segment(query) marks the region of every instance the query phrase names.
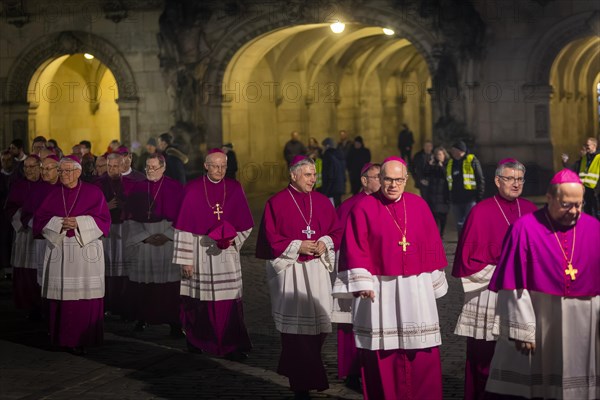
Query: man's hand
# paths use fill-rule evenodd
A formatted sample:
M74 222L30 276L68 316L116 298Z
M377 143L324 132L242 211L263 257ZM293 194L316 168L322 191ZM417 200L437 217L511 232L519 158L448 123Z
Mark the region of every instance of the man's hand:
M317 248L317 244L312 240L303 240L301 244L299 249L299 253L303 255L314 255Z
M186 265L182 266L182 277L185 279L191 279L193 274L193 266L191 265Z
M322 241L318 241L316 244L316 248L313 254L315 257L319 257L324 254L327 250L326 244Z
M163 245L170 240L169 238L164 235L160 233L152 235L151 236L147 238L142 242L156 246L161 246Z
M374 301L375 297L375 292L371 290L367 290L363 291L355 292L353 293L355 297L359 297L365 299L370 298L372 302Z
M108 209L111 210L119 207L119 203L117 198L115 196L114 198L110 200L107 204L108 204Z
M569 159L569 158L568 154L564 153L562 153L561 156L562 161L563 165L567 163Z
M527 342L523 341L515 340L515 346L516 350L521 352L521 353L525 355L534 354L536 346L535 343Z
M62 223L62 229L65 230L72 230L77 229L78 225L75 217L64 217Z

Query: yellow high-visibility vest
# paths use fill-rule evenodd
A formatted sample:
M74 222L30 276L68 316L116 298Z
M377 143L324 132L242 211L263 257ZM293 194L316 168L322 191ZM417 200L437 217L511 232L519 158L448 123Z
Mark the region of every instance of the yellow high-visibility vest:
M462 167L463 179L463 183L465 190L475 190L476 188L475 172L473 168L472 163L474 156L473 154L468 154L463 162ZM452 190L452 186L453 182L452 173L453 159L450 159L447 165L447 179L449 190Z
M322 171L323 165L322 167L323 162L321 158L317 157L315 160L315 167L316 177L315 188L320 188L322 185Z
M586 165L586 159L582 158L580 166L579 176L585 186L592 189L596 187L598 180L600 176L600 154L596 154L588 168Z

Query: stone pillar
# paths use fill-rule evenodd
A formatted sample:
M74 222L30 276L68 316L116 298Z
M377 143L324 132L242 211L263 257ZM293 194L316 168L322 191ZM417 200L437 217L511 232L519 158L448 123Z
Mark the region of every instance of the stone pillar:
M2 110L4 122L4 126L3 128L4 132L2 142L4 148L8 147L8 145L12 140L17 138L22 139L25 144L25 149L29 150L28 123L28 113L29 107L28 103L25 102L21 103L12 103L3 105Z
M129 97L125 98L121 98L117 99L117 103L119 111L120 121L120 137L121 143L126 143L130 146L135 141L139 141L138 132L137 107L139 99L136 97Z

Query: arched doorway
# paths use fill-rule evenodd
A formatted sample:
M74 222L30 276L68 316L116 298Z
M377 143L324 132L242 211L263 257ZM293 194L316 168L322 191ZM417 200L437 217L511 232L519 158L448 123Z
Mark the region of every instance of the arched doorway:
M69 152L71 147L83 140L89 140L92 144L92 152L102 154L111 140L115 139L120 140L119 111L116 101L119 96L118 89L114 75L104 64L91 54L78 54L64 55L48 61L42 64L31 79L27 93L29 106L29 141L39 135L56 140L63 151Z
M554 154L555 169L560 168L560 153L569 153L572 162L580 157L579 152L587 137L598 137L599 131L598 84L600 80L600 38L596 36L586 36L572 41L562 48L554 60L550 73L550 84L553 88L553 92L550 102L550 122L555 155Z
M241 162L239 177L248 191L270 191L278 189L286 178L283 148L293 130L299 131L305 144L312 136L320 142L328 136L338 141L338 130L347 130L351 137L361 135L376 161L397 153L396 140L400 124L407 123L416 135L417 147L426 139L430 139L432 119L430 99L426 91L431 85L430 71L425 58L412 43L402 36L375 26L359 23L346 24L343 33L334 34L329 24L307 24L277 29L250 40L235 53L225 69L222 84L222 142L232 142Z
M66 59L73 55L89 53L112 74L116 83L116 90L108 90L112 96L118 94L116 101L118 109L118 132L122 142L129 144L138 139L137 126L138 90L132 70L124 56L113 46L104 39L88 32L74 31L66 31L46 35L40 40L35 42L24 50L14 62L8 74L5 97L8 101L2 106L6 117L7 132L11 132L12 138L20 138L25 141L34 136L37 131L37 120L31 118L34 111L29 103L33 93L29 92L32 84L38 81L42 72L53 63L53 69L64 63ZM68 82L66 86L61 88L62 95L67 96L71 91L76 92L77 86ZM56 85L52 90L52 84L48 89L48 95L53 96L53 90L57 90ZM104 73L100 73L107 83L110 79L110 75ZM100 86L103 80L95 80ZM101 72L102 68L98 67L95 72ZM80 92L82 97L87 95ZM107 144L100 144L100 148ZM97 138L88 138L95 141ZM72 60L76 62L77 56Z

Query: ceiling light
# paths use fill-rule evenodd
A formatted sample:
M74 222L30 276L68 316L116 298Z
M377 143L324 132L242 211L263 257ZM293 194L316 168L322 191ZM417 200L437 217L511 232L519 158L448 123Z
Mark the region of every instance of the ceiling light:
M387 28L383 28L383 33L386 35L391 36L395 34L394 30Z
M89 60L90 60L94 59L94 56L92 54L86 53L85 52L84 57Z
M345 28L345 24L338 21L338 22L333 23L330 25L330 29L335 33L341 33L343 32Z

